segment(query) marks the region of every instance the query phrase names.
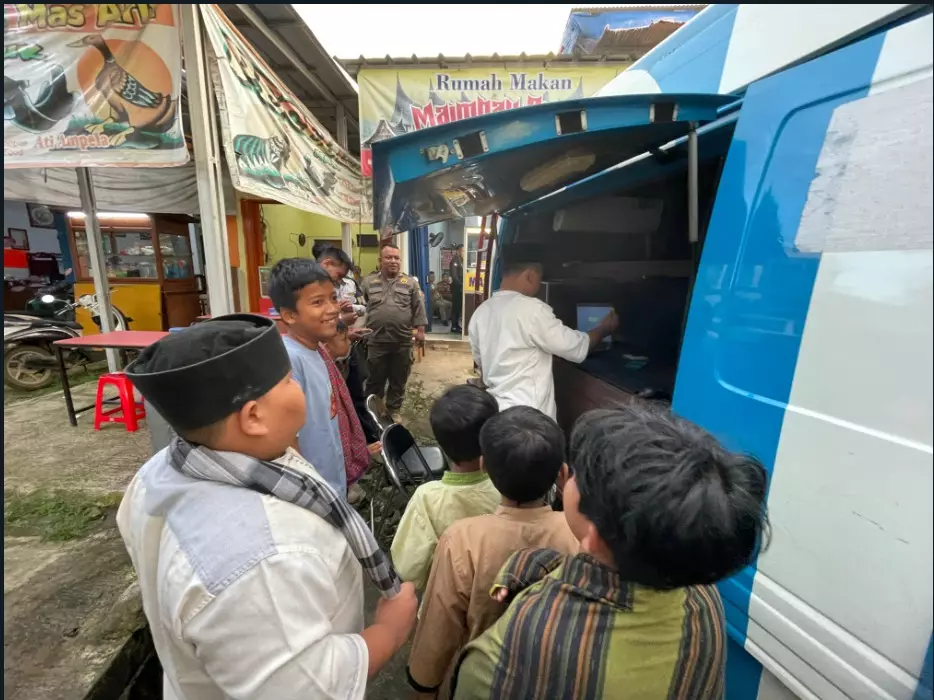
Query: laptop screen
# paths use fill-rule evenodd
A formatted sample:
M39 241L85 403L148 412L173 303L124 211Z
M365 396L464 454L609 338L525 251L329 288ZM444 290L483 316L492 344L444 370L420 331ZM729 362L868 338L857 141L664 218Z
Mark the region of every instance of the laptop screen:
M610 305L588 304L579 304L577 307L577 330L584 332L588 332L594 329L614 308ZM608 348L612 343L612 338L608 337L603 340L603 345Z

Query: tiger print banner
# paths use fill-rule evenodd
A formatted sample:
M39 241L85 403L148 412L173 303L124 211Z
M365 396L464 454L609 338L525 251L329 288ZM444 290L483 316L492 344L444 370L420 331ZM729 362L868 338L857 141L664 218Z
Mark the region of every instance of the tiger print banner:
M200 8L210 41L212 78L217 93L225 153L234 187L243 192L270 199L347 223L371 223L372 209L363 187L359 161L342 148L268 66L216 5L201 4Z

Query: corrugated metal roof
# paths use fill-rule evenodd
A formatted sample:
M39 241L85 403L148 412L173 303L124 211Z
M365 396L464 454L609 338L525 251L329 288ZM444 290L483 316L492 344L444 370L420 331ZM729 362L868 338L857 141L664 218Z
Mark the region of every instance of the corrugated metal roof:
M661 20L644 27L625 29L613 29L607 28L595 44L594 50L598 53L617 52L646 52L658 44L683 26L683 23Z
M357 122L358 102L356 87L324 49L311 30L290 4L219 4L221 9L266 62L332 135L337 135L337 111L332 98L343 106L347 114L348 150L356 155L360 154L359 131ZM292 61L251 22L246 13L251 13L259 18L273 36L298 57L323 86L324 90L296 68Z
M543 66L555 63L565 64L622 63L631 63L639 55L623 54L585 55L537 54L502 55L495 53L488 56L473 56L469 54L462 57L449 57L442 54L432 57L420 57L413 55L409 57L395 57L369 58L362 56L356 59L336 59L354 79L362 68L389 68L416 67L446 69L457 67L515 64L539 64Z
M662 9L673 12L694 10L699 11L707 7L707 4L693 4L677 5L656 4L652 5L626 5L607 7L576 7L571 9L570 13L577 13L586 12L596 14L609 13L621 11L655 10Z

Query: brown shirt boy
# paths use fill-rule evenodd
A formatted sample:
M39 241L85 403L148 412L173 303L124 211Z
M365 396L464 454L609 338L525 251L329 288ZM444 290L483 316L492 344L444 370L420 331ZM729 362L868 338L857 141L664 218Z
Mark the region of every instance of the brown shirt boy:
M506 607L490 598L490 590L501 567L515 551L528 547L546 547L568 554L577 554L580 545L570 530L562 513L553 511L550 506L523 508L500 506L494 513L460 520L449 527L440 539L435 554L419 617L419 621L409 660L409 673L413 686L428 689L438 688L447 676L459 650L494 623Z

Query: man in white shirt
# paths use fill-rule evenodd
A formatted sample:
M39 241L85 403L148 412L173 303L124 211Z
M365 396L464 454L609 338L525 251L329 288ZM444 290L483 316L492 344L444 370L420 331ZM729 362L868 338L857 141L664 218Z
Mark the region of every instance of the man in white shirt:
M590 332L582 332L569 328L556 317L550 306L535 297L541 287L543 273L541 248L533 244L513 244L504 248L501 254L502 282L499 290L477 308L471 319L468 330L472 355L480 369L483 382L497 400L501 410L518 405L532 406L556 420L552 367L553 355L578 364L606 337L618 328L618 316L613 310Z

